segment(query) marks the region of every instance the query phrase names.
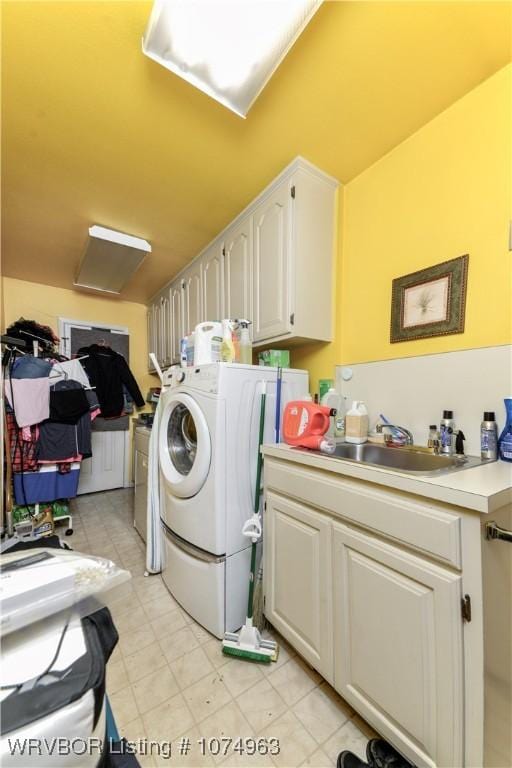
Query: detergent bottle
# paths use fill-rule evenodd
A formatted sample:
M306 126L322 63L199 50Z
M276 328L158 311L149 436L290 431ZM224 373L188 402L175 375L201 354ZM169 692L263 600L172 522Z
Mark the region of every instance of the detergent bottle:
M499 449L499 457L505 461L512 462L512 397L508 397L504 400L506 411L506 423L504 428L500 435L498 443Z
M252 365L252 345L249 332L249 325L250 321L244 320L239 320L240 328L239 355L240 363Z
M353 401L351 408L347 411L345 419L345 440L347 443L360 444L367 442L368 438L368 431L369 425L368 412L363 401Z
M327 406L322 406L305 400L303 401L290 401L285 407L283 418L283 433L284 441L290 445L317 450L327 453L334 453L336 446L335 441L325 435L330 425L330 418L336 415L336 410Z

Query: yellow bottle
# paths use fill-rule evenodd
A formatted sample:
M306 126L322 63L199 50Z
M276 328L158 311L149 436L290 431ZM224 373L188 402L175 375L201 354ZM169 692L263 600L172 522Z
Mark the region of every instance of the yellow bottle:
M235 357L235 350L232 338L231 320L225 319L223 322L223 338L221 348L221 358L222 362L230 363L234 361Z

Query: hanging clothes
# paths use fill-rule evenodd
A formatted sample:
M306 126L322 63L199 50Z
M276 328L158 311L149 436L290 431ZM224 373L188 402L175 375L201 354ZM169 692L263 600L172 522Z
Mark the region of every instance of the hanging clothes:
M71 379L77 381L87 389L90 387L90 383L86 373L79 359L72 359L54 363L50 375L52 385L62 380Z
M137 407L143 407L145 402L135 379L124 357L108 347L95 344L82 348L78 351L78 356L87 356L83 362L84 367L91 385L95 386L103 418L114 418L120 416L123 412L124 403L123 390L123 384L134 400Z
M63 380L51 386L50 393L50 420L61 423L76 425L79 420L84 414L89 412L89 404L82 384L73 380Z
M27 428L19 428L12 412L6 409L6 421L9 440L12 472L27 471L37 471L38 467L38 444L37 444L39 433L38 427L34 425Z
M98 411L98 402L97 397L93 390L85 391L80 383L72 380L59 382L51 393L51 403L55 404L56 396L64 396L64 400L58 404L58 409L50 409L50 418L40 424L38 446L38 459L41 464L53 462L66 463L92 457L91 432L91 420ZM81 402L77 403L74 396L79 393ZM72 402L66 399L70 394L74 395ZM82 398L85 403L85 412L83 408ZM60 412L61 418L56 418ZM71 403L71 410L67 409Z
M4 390L6 398L14 413L16 421L19 427L25 427L40 423L49 417L50 387L49 377L43 378L33 378L23 379L7 378L4 382Z

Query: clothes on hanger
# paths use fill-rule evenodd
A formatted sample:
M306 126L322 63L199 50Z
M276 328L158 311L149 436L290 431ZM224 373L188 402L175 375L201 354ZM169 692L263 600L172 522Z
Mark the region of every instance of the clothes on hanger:
M41 422L49 418L50 390L50 382L48 376L41 378L33 378L23 379L7 378L4 382L4 390L7 401L15 413L16 421L19 427L30 426Z
M146 404L135 379L124 357L105 345L94 344L88 347L81 348L78 352L78 356L87 355L83 364L91 385L95 387L101 410L101 415L105 418L114 418L120 416L123 412L124 403L123 390L123 384L134 400L137 407L142 407Z
M89 412L89 404L82 384L74 380L62 380L51 386L50 391L50 421L66 424L75 425L84 414Z
M33 340L38 341L40 348L43 353L48 353L56 351L60 339L49 326L42 325L32 320L27 320L21 317L16 322L10 325L6 332L8 336L18 339L29 344L31 349Z
M16 359L13 364L10 373L11 378L16 379L30 379L43 378L49 375L52 368L52 364L43 358L37 358L30 354L26 354Z
M37 443L39 435L39 431L37 426L31 426L27 428L19 428L17 424L12 410L6 408L6 422L9 439L12 472L27 471L37 471L38 467L38 447Z
M90 382L80 360L76 359L73 359L60 362L55 362L52 367L50 374L51 384L53 385L63 380L70 379L77 381L86 389L90 388Z

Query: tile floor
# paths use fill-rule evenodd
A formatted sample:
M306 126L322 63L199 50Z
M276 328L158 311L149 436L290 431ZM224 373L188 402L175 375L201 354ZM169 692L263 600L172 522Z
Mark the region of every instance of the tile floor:
M133 527L133 490L124 489L80 497L72 502L74 535L68 540L74 549L109 558L132 573L132 579L120 587L110 607L120 638L107 669L107 690L117 724L122 735L131 740L146 739L173 743L171 760L156 754L137 757L142 766L187 766L191 768L207 765L295 768L301 766L335 767L338 753L347 748L364 758L366 741L376 734L319 675L305 664L281 638L278 661L267 667L222 656L220 643L186 614L169 593L158 575L145 577L144 544ZM202 755L198 741L202 737L279 739L279 755L241 755L231 750L225 755ZM191 739L189 755L178 754L182 737Z

